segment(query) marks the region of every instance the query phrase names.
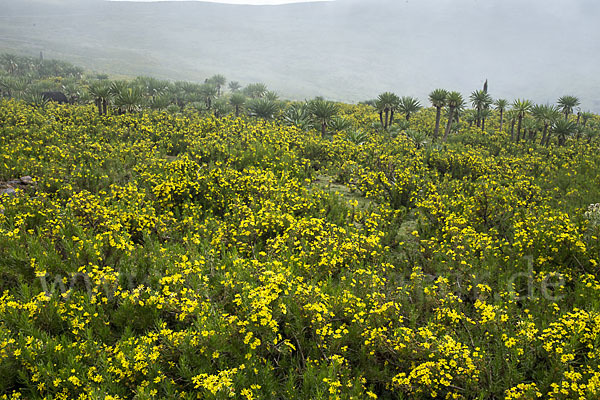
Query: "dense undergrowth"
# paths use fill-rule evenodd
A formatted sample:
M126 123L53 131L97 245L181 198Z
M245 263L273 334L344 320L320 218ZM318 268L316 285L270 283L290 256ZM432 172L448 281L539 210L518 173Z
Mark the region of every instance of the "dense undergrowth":
M464 125L443 144L420 143L401 132L397 136L371 128L378 115L368 106L341 106L345 118L365 133L361 140L350 140L344 131L323 138L319 132L246 118L202 116L190 110L176 113L152 112L99 116L94 106L47 105L43 110L5 99L0 104L0 181L31 175L37 183L0 198L0 391L5 398L92 399L208 398L275 399L392 399L425 398L591 399L600 396L600 282L598 276L600 214L587 206L600 201L600 156L597 143L571 138L563 147L511 141L508 130L498 131L497 115L489 119L487 131ZM416 131L431 131L435 123L435 108L414 114L410 127Z

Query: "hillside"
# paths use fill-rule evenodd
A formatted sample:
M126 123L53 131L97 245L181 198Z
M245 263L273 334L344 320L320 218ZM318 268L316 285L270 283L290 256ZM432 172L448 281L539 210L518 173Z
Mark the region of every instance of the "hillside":
M560 98L561 109L518 101L498 112L484 90L472 93L484 101L481 110L459 109L464 100L458 92L435 91L446 106L422 108L413 99L382 92L375 106L334 103L319 99L295 103L277 100L275 94L255 85L217 94L225 81L214 76L204 85L162 82L144 77L126 82L85 75L69 64L1 56L0 84L4 98L0 103L0 398L113 399L468 399L597 398L600 394L600 285L598 263L600 248L600 116L575 111L576 98ZM38 91L57 84L81 94L78 105L50 103Z
M578 95L587 109L600 111L600 103L596 95L600 82L595 70L600 52L596 19L600 15L597 2L587 0L522 2L514 0L493 3L468 0L441 3L431 0L402 2L379 0L368 1L346 0L328 3L300 4L275 7L255 7L189 2L149 3L55 0L0 0L0 50L36 56L42 50L47 57L64 59L91 69L119 75L152 75L160 78L202 80L217 73L245 82L264 82L285 97L302 99L322 95L335 100L358 101L373 97L386 90L417 96L423 101L432 86L470 92L488 79L494 96L510 98L514 92L540 103L550 102L568 91Z

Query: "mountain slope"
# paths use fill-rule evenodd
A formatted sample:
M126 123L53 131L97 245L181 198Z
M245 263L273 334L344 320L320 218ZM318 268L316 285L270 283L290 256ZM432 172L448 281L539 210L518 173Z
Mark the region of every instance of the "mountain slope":
M274 7L258 7L196 2L148 3L56 0L36 1L0 1L0 49L36 55L41 49L48 57L62 58L93 69L122 74L150 74L165 78L200 80L217 72L244 83L262 81L286 96L300 98L319 94L336 99L354 101L372 97L384 90L416 95L425 100L428 92L438 86L470 92L488 79L493 96L531 98L539 102L554 101L558 96L571 92L581 97L585 108L600 109L600 103L593 94L600 86L600 80L594 73L600 48L595 22L599 6L588 0L571 1L485 2L472 0L432 1L346 0L328 3L299 4Z

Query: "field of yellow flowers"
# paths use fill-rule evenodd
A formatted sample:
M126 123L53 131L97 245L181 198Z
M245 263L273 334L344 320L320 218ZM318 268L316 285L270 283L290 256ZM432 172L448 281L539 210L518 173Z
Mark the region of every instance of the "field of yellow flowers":
M444 145L417 146L409 137L368 130L378 115L367 106L342 106L344 116L368 133L364 144L353 143L342 132L323 139L319 133L255 119L203 117L189 110L182 113L149 112L99 117L93 106L50 105L41 110L20 102L2 100L0 104L0 183L31 175L34 184L20 185L15 194L0 197L0 396L18 399L371 399L595 399L600 397L600 280L598 276L600 221L600 197L600 154L596 145L572 139L563 148L511 142L508 133L490 129L488 133L465 126ZM435 122L435 109L414 114L410 127L430 130Z

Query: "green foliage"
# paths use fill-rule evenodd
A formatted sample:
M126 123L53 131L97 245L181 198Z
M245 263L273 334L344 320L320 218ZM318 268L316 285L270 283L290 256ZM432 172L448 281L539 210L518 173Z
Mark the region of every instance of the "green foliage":
M362 145L368 140L369 136L366 132L356 129L358 130L351 130L347 131L346 136L348 140L356 145Z
M127 86L123 87L114 86L112 89L113 93L117 93L114 96L114 104L117 108L119 112L123 113L134 112L140 111L144 100L143 93L143 89L138 86L128 87Z
M240 83L236 81L230 81L228 85L229 89L232 93L239 91L241 88L242 87Z
M164 95L167 91L169 87L169 82L159 80L155 78L149 77L137 77L133 82L134 85L141 87L145 95L154 98L158 96Z
M43 96L43 95L35 93L30 93L32 94L25 94L22 98L26 103L34 107L39 108L44 108L48 103L48 99Z
M352 121L343 117L339 116L335 115L337 116L332 117L328 124L329 129L333 132L343 132L350 130L353 126Z
M216 118L217 117L222 117L226 116L230 112L232 108L229 103L226 99L219 99L214 102L213 108L213 112Z
M275 101L264 98L256 98L250 102L248 107L249 115L256 117L265 119L269 120L274 118L276 114L279 110L279 104Z
M309 102L308 109L313 119L317 125L321 127L321 132L323 136L326 132L327 128L333 119L339 112L338 106L333 102L320 99L316 98Z
M493 103L493 99L486 91L480 90L476 90L470 95L470 99L474 108L479 111L486 109Z
M462 96L459 92L453 91L449 92L446 98L446 104L448 108L448 119L444 135L443 140L446 141L453 127L454 119L464 105L464 100Z
M224 75L216 74L207 79L206 82L216 87L217 91L217 96L221 96L221 88L227 84L227 80Z
M239 116L241 110L246 103L246 98L243 94L235 92L230 96L229 100L229 104L234 108L236 117Z
M580 103L579 99L577 97L570 95L567 95L560 97L557 102L558 106L562 111L564 114L566 120L568 117L568 115L573 113L573 108L577 107Z
M163 95L158 95L154 97L150 100L150 108L157 110L167 109L168 107L172 106L179 107L175 104L171 104L171 99L168 95L162 94Z
M305 130L309 129L312 125L311 116L309 108L309 105L306 101L301 103L293 103L288 106L285 110L282 117L284 122L288 125L296 126L301 129Z
M483 398L598 398L600 375L600 282L597 276L600 229L598 177L598 115L563 119L562 109L518 100L506 114L507 124L517 123L522 135L517 143L499 125L497 115L507 104L465 110L461 93L436 91L434 109L422 109L393 122L394 101L388 102L387 131L371 106L334 103L321 98L288 105L280 114L275 96L266 92L248 102L242 92L219 95L216 84L173 83L140 78L128 82L100 80L85 82L94 105L60 105L51 102L40 108L12 99L0 99L0 190L0 274L0 395L9 398L287 398L294 399L335 398ZM22 92L52 87L52 81L21 78L16 68L1 79L26 79ZM442 107L448 109L445 143L435 142ZM61 81L59 86L79 94L77 81ZM256 118L230 116L237 105ZM105 100L122 112L104 113ZM464 122L479 118L483 130Z
M379 95L375 103L375 107L378 111L381 124L384 129L386 129L393 124L393 120L394 114L398 108L400 104L400 98L396 94L389 92L385 92Z
M247 85L243 90L242 90L245 95L253 99L264 97L268 90L266 85L262 83L255 83Z
M159 109L163 109L163 108L168 112L172 114L180 112L180 107L174 104L168 104L168 102L166 107L162 107L163 102L160 107L156 108Z
M425 132L408 129L405 133L408 139L414 144L417 149L420 149L424 147L428 142L428 137L426 133Z
M421 108L420 102L416 98L408 96L404 96L399 100L397 110L404 114L407 121L410 120L410 116L415 113L419 111Z
M496 99L493 104L498 111L505 111L509 105L508 100L504 99Z
M429 95L429 100L431 103L433 107L440 108L445 106L448 93L449 92L444 89L434 89Z
M562 119L558 119L560 120L555 121L551 129L552 133L557 137L559 145L564 145L568 137L572 136L575 132L576 127L574 123L570 121Z

